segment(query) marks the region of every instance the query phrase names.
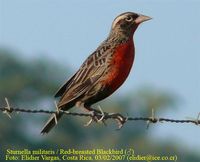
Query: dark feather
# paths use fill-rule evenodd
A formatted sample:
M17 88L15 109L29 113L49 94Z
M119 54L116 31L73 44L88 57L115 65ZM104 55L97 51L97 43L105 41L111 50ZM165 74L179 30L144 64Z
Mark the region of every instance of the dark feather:
M92 89L95 84L96 81L97 83L97 80L102 76L100 75L96 75L96 76L89 78L83 83L76 87L77 88L73 87L70 87L73 89L71 90L65 94L63 96L59 102L58 105L58 107L62 107L62 106L67 104L72 101L78 98L86 92L87 92L91 89Z
M67 104L72 101L77 99L86 92L90 90L98 79L103 75L105 70L106 70L107 66L106 64L108 56L111 52L110 49L107 48L103 46L102 47L96 50L93 54L88 57L82 65L80 69L76 72L76 74L71 77L58 91L55 96L56 97L62 96L58 104L58 107L65 106L63 105ZM98 56L100 52L98 51L101 51L101 56L96 57Z

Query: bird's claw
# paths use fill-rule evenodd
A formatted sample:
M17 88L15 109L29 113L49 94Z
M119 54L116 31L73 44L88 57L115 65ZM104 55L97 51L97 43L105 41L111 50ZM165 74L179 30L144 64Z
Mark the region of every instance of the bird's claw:
M92 110L92 111L89 112L89 113L91 117L91 119L85 124L84 125L86 128L87 126L88 128L89 124L90 126L93 121L98 122L98 119L96 113L95 115L96 112Z
M102 110L100 106L98 106L99 110L101 114L101 118L96 121L101 122L102 120L102 123L105 116L105 114Z
M118 127L116 130L120 130L126 122L128 119L128 117L125 118L125 117L120 114L116 113L118 114L114 113L109 113L110 116L113 116L113 120L114 118L117 123Z
M93 110L89 112L91 117L91 119L83 126L88 126L94 121L98 123L101 122L106 126L107 126L105 120L105 111L104 113L99 105L99 111L97 111Z
M120 130L123 126L127 120L126 118L121 118L121 116L117 116L119 117L115 119L117 121L118 127L116 130Z
M87 126L91 125L92 121L93 123L93 118L92 118L85 124L84 125L85 127L89 127Z
M91 109L93 110L89 111L89 115L90 114L89 116L92 118L85 124L84 125L84 126L88 126L92 124L93 120L94 121L97 123L101 122L105 125L103 126L107 126L106 121L105 123L106 119L111 118L115 120L117 122L118 128L117 130L120 130L127 121L128 120L128 116L126 117L125 117L118 113L107 113L103 111L102 110L100 106L98 106L99 110Z

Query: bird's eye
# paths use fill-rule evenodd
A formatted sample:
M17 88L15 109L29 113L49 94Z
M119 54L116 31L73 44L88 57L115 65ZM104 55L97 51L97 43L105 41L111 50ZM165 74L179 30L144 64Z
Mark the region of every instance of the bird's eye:
M129 22L133 20L134 19L130 16L126 17L125 20Z

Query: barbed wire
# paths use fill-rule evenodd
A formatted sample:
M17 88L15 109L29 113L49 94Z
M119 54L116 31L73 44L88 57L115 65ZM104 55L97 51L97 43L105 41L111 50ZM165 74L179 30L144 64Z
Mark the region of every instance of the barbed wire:
M11 107L9 103L7 98L5 98L6 104L6 106L4 107L0 107L0 111L1 111L5 114L10 118L11 118L11 113L16 112L42 114L55 114L55 120L57 124L56 114L61 113L66 115L86 117L90 117L92 119L84 126L89 126L93 121L98 122L102 122L106 125L105 121L108 119L112 119L116 120L118 125L118 129L121 129L124 124L128 121L146 121L147 123L147 128L148 128L150 123L154 123L154 124L159 122L161 123L165 122L178 123L188 123L198 125L200 125L200 114L199 112L196 119L172 119L159 117L155 117L155 113L153 108L152 111L152 112L150 117L131 117L125 116L119 113L111 113L103 112L100 106L99 105L99 110L93 109L95 110L91 113L81 113L59 110L56 103L56 111L45 110L41 109L40 110L34 109L26 109L15 107Z

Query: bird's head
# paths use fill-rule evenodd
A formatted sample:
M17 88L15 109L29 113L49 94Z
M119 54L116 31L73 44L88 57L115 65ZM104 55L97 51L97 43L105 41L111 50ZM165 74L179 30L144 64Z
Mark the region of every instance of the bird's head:
M131 12L126 12L121 14L115 18L112 24L112 28L111 30L115 32L124 32L128 34L129 32L129 34L133 34L137 28L139 24L143 23L142 22L150 20L151 18L147 16Z

